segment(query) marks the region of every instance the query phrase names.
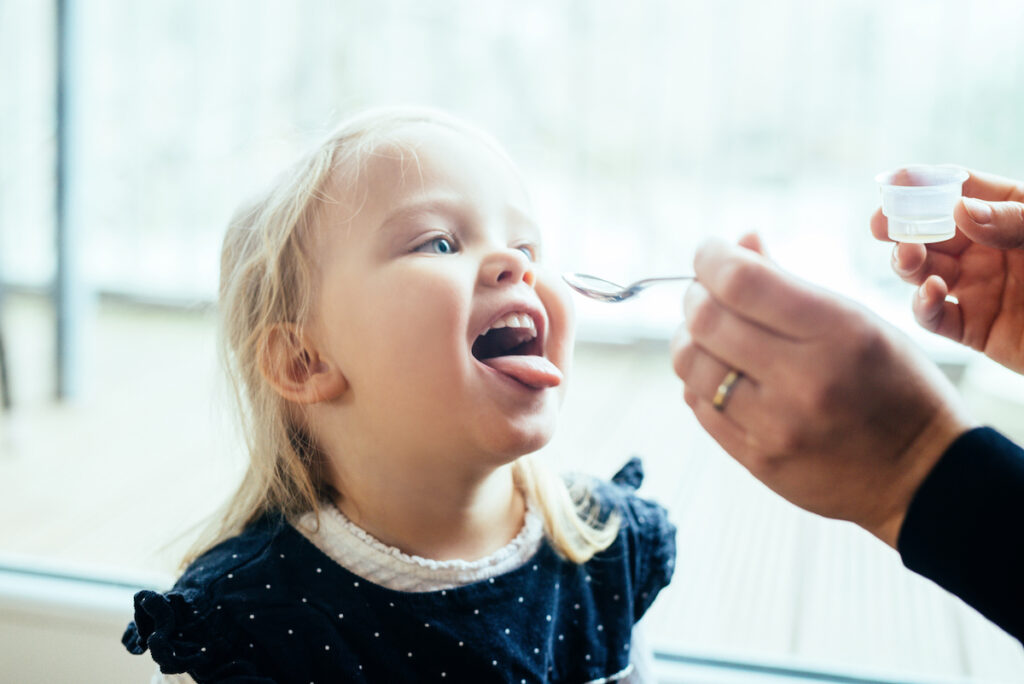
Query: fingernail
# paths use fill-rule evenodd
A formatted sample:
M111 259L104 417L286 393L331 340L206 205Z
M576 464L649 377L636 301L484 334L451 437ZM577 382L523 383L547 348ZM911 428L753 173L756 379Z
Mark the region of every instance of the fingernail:
M891 255L891 260L892 268L898 273L902 274L906 272L906 269L903 268L901 262L899 258L899 252L900 244L896 243L893 248Z
M972 198L964 198L963 201L964 206L971 218L978 224L986 224L990 222L993 216L991 207L985 202Z

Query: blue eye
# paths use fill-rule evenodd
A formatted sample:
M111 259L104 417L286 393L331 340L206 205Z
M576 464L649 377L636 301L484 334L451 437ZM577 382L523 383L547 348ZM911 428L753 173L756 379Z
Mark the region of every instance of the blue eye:
M455 245L451 239L444 237L436 237L416 248L416 252L425 252L439 254L450 254L456 251Z
M531 262L536 261L536 253L534 247L530 245L520 245L515 248L523 252Z

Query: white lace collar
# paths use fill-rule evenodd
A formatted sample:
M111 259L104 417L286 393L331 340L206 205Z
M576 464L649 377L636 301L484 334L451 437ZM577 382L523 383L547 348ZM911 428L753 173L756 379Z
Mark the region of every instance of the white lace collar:
M449 589L505 574L523 565L537 552L544 537L543 522L528 500L522 528L515 538L502 548L483 558L471 561L453 560L440 561L407 554L380 541L355 524L333 505L324 506L320 514L320 525L317 529L315 515L311 512L304 514L294 525L300 532L330 558L353 573L367 580L392 590L414 592L425 592Z

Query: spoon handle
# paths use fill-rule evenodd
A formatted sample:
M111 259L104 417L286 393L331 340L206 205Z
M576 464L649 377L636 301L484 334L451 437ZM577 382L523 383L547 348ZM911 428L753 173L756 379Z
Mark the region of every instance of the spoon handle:
M686 275L684 276L671 276L647 278L637 281L632 285L635 287L646 287L649 285L663 282L680 281L692 280L697 277L694 275Z
M686 276L678 276L658 277L643 279L635 282L627 288L630 293L637 293L649 287L660 283L671 282L686 281L695 279L695 276L690 275Z

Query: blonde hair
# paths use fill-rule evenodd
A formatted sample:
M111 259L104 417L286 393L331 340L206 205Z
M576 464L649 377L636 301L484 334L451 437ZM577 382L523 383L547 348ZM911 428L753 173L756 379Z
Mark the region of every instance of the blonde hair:
M343 171L358 179L369 156L384 143L395 143L396 134L409 125L427 123L447 127L471 135L501 153L501 147L490 137L460 121L436 111L416 108L393 108L368 112L341 124L320 146L300 161L259 201L239 212L230 223L223 243L220 280L221 352L238 406L251 462L239 487L183 562L188 563L210 547L239 532L268 513L279 513L291 519L311 510L319 516L320 507L333 491L327 479L322 457L312 439L295 420L293 406L270 386L259 370L268 331L281 323L301 327L309 318L315 294L315 264L309 248L327 184ZM541 512L547 537L559 554L580 564L610 545L618 531L618 517L602 516L585 480L570 486L529 454L513 462L514 480Z

